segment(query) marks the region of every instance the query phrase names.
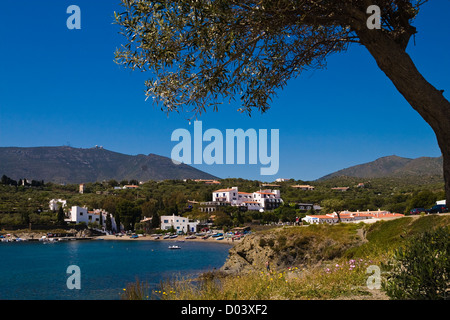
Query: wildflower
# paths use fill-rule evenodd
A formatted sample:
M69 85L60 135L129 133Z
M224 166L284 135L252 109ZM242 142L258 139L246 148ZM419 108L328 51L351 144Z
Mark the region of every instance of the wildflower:
M123 288L123 291L126 291L126 288Z

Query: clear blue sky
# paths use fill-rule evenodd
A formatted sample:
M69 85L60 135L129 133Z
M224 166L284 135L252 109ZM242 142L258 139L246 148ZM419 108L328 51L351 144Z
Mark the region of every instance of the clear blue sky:
M57 146L69 144L73 147L86 148L101 145L110 150L127 154L146 154L153 153L169 157L175 143L169 140L174 129L183 128L191 130L183 114L166 114L144 100L144 82L149 76L114 64L114 51L125 39L118 34L118 27L112 24L114 11L121 11L116 0L52 0L28 1L1 0L0 9L0 146ZM200 118L204 129L217 128L225 134L225 129L280 129L280 169L276 176L259 176L260 165L201 165L196 167L223 178L234 177L272 181L279 177L312 180L337 170L393 154L404 157L437 156L441 154L433 132L423 119L414 111L380 70L364 47L353 45L348 52L329 57L327 69L307 73L289 82L287 87L274 99L270 110L262 115L256 113L250 118L237 112L238 105L223 105L217 113L210 110ZM439 89L446 89L445 96L450 98L450 0L439 0L424 5L415 23L419 32L409 46L408 51L425 78ZM74 4L81 8L81 30L67 30L67 7Z

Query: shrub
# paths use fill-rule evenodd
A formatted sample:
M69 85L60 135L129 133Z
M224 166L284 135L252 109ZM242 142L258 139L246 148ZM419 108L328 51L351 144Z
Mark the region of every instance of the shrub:
M440 227L433 231L427 231L409 239L406 243L405 247L401 247L395 251L394 256L388 265L391 269L387 277L382 286L387 295L393 299L425 299L427 300L450 299L450 236L448 228Z
M266 244L267 244L265 239L263 238L261 238L259 242L259 246L262 247L266 246Z
M137 277L135 283L128 284L126 288L124 288L120 298L123 300L145 300L149 299L149 286L147 282L141 282Z

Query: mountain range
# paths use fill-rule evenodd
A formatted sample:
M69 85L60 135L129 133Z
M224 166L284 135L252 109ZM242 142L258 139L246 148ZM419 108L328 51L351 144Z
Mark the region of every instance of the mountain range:
M170 158L153 154L145 155L128 155L107 150L101 147L87 148L76 148L65 146L58 147L0 147L0 175L5 175L15 180L21 179L38 180L57 183L80 183L93 182L114 179L118 181L134 179L140 181L174 179L217 179L217 177L185 164L175 165ZM443 157L422 157L414 159L400 157L395 155L380 158L374 161L346 168L317 179L318 182L335 177L343 176L363 178L370 178L443 175Z
M443 176L443 157L420 157L415 159L405 158L394 155L380 158L374 161L358 165L343 169L327 175L317 180L319 181L326 180L334 177L343 176L365 178L401 177L412 176L425 176L436 175Z
M44 180L44 182L65 183L80 183L93 182L114 179L118 181L134 179L140 181L174 179L215 179L216 177L185 164L175 165L170 158L152 154L127 155L111 151L98 147L84 149L65 146L58 147L0 147L0 175L4 174L12 179Z

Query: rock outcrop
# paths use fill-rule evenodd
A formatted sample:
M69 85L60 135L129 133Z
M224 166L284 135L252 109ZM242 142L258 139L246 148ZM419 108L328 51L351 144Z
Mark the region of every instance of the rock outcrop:
M257 233L246 236L242 241L230 249L228 258L221 270L227 273L246 273L252 271L263 271L266 267L266 262L269 261L270 268L274 270L285 270L290 267L302 267L316 265L324 261L328 261L341 256L345 251L351 247L359 245L362 241L355 231L343 230L342 235L338 236L335 234L329 235L325 232L316 233L308 232L303 232L305 227L294 227L292 228L286 228L274 229L269 232Z

